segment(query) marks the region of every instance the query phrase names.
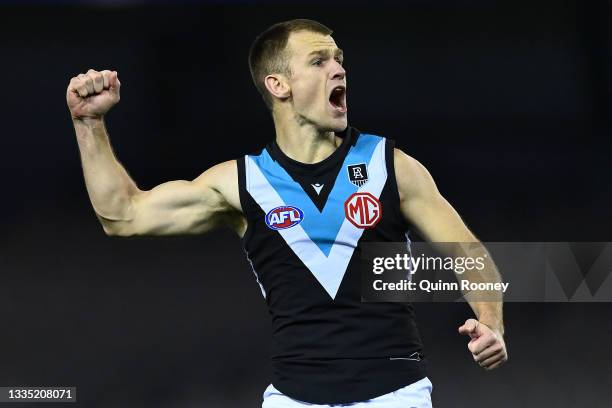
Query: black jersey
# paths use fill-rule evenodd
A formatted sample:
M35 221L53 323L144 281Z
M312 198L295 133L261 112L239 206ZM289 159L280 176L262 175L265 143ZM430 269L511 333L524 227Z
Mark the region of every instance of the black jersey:
M342 143L328 158L316 164L304 164L287 157L273 141L258 153L238 160L240 200L248 224L243 243L270 312L273 324L272 384L292 399L319 404L347 403L366 400L401 388L426 376L424 356L411 304L361 302L360 245L364 242L407 242L407 224L401 215L393 162L393 141L379 136L362 133L350 126L341 133Z

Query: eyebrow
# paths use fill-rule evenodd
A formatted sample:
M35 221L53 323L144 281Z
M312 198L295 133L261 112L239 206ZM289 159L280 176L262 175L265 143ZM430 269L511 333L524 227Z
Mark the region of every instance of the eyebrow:
M331 50L327 49L323 49L321 50L315 50L309 53L307 57L310 57L314 55L329 56ZM343 50L339 48L338 48L334 50L334 56L338 56L343 59Z

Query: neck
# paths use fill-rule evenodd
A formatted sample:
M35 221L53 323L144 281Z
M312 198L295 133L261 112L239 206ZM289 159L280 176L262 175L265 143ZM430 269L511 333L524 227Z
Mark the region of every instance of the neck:
M342 138L336 136L333 131L326 131L319 129L312 123L298 120L283 120L274 115L274 120L276 136L276 142L283 153L290 158L301 163L311 164L320 162L330 156L342 142Z

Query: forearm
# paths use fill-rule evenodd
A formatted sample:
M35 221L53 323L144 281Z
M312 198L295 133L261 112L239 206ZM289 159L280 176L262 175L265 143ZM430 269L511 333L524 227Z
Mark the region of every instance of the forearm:
M129 204L131 195L140 191L127 172L115 157L103 119L73 119L83 170L86 187L93 207L96 213L101 219L116 220L124 220L129 219Z
M491 328L500 332L503 334L504 330L503 323L503 292L500 290L473 290L463 292L464 296L475 314L478 320ZM456 275L458 279L466 280L472 283L502 283L501 276L496 266L486 248L479 242L471 243L468 250L461 251L461 255L475 259L480 258L483 268L479 270L477 267L467 269L461 274Z

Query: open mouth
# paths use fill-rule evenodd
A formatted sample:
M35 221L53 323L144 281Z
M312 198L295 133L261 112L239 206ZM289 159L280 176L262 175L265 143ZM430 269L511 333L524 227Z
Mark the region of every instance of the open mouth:
M332 89L329 99L330 104L334 110L343 113L347 112L346 95L346 87L341 85Z

